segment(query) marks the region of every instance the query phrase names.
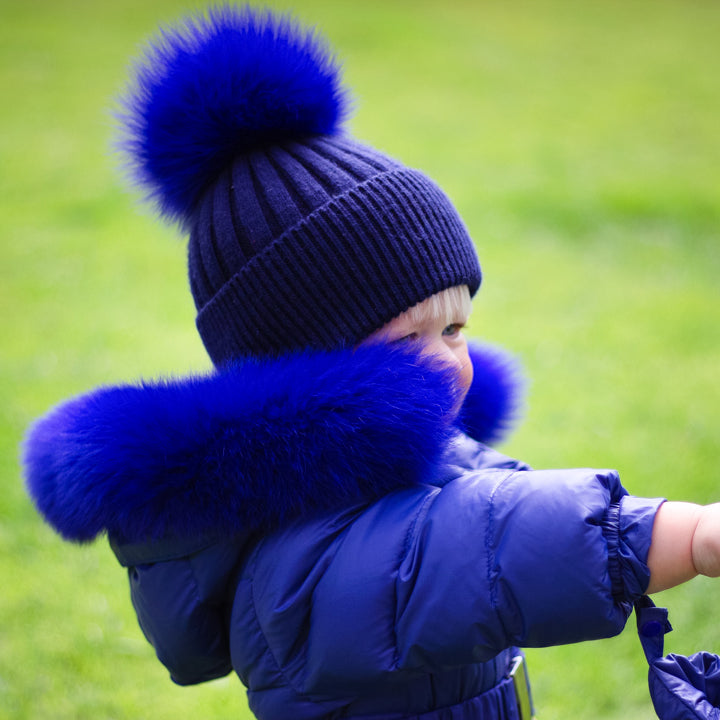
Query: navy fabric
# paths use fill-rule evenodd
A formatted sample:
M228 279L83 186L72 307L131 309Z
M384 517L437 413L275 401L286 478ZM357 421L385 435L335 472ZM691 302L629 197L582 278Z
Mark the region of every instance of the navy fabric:
M167 28L149 45L122 100L122 145L128 152L130 166L164 214L190 230L188 268L199 333L216 367L245 356L272 356L297 349L329 349L356 344L404 310L447 288L465 284L474 296L482 277L473 242L451 201L431 179L343 133L341 125L347 113L346 91L341 85L339 64L317 33L281 16L260 10L227 6Z
M667 609L657 607L647 598L641 598L636 605L638 632L649 666L648 680L653 705L660 720L718 720L720 716L720 656L706 652L699 652L688 657L675 654L663 655L664 635L672 630L668 620Z
M204 198L190 238L190 277L197 308L197 327L212 361L219 367L238 357L275 355L304 348L329 349L355 344L408 308L445 289L466 284L473 296L481 284L481 270L472 240L456 209L440 188L421 172L384 163L391 170L377 171L363 155L375 159L377 152L343 138L323 141L326 147L352 148L373 174L344 192L313 209L298 222L281 226L280 221L289 217L288 206L295 198L306 178L276 171L274 184L262 188L266 203L276 203L264 211L276 220L277 229L270 230L265 215L246 214L241 207L229 220L229 205L215 202L215 190ZM217 181L226 184L221 193L237 195L233 203L239 206L247 203L248 193L235 185L229 172ZM324 201L328 194L318 176L325 168L310 167L313 190ZM236 247L256 243L258 238L264 238L249 261ZM259 162L257 153L241 162ZM252 218L263 228L248 227Z
M262 719L351 717L508 718L508 714L473 715L474 698L500 682L508 669L514 646L542 646L612 636L623 628L639 589L644 590L649 578L646 561L654 513L661 501L628 497L614 472L584 470L536 471L462 436L452 445L437 484L399 490L370 505L361 504L290 525L262 538L235 539L224 546L236 554L235 574L213 559L218 550L212 547L187 560L130 568L132 595L142 626L177 683L201 682L213 666L220 675L231 664L246 685L252 710ZM189 562L213 580L197 580L198 588L216 587L215 596L197 591L204 600L185 604L175 601L176 574L187 580ZM217 634L198 636L197 627L212 622L222 604L228 614L228 657L218 657ZM611 559L609 548L626 548ZM549 573L546 559L559 558Z
M622 630L633 604L649 584L647 557L655 513L661 501L629 497L614 471L585 469L536 471L459 432L451 423L457 396L452 376L415 350L373 345L368 349L271 361L271 370L255 362L233 373L143 386L102 389L55 409L30 432L26 448L27 481L39 508L58 531L80 542L106 531L121 562L128 566L132 600L142 629L177 684L194 684L235 671L247 687L250 705L260 720L341 718L515 719L506 679L516 648L564 643L611 636ZM492 438L507 418L489 408L512 408L511 372L499 371L498 354L472 350L476 377L463 420ZM484 418L468 417L469 408L483 408L476 391L489 401Z

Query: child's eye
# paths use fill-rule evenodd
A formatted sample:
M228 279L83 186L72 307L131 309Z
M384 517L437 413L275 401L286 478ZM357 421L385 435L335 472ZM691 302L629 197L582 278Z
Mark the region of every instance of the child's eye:
M392 344L398 343L402 343L414 341L418 339L418 334L414 332L399 338L394 339Z
M464 323L454 323L445 327L441 335L448 337L452 337L458 334L462 331L464 327Z

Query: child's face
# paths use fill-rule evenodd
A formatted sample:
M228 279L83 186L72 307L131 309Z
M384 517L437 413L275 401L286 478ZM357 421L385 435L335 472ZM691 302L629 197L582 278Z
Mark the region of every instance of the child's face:
M422 344L424 353L437 357L444 363L457 369L460 384L463 391L463 399L473 379L473 368L468 352L467 343L462 331L468 320L469 310L469 293L467 307L452 307L438 314L436 296L431 297L399 315L369 337L367 341L380 340L391 343L402 342L418 342Z

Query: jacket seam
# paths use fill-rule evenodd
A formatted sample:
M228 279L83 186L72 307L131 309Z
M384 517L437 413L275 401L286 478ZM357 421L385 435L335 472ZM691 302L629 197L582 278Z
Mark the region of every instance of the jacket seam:
M202 601L199 591L199 584L196 572L191 561L190 555L180 559L180 560L185 566L190 575L192 582L191 590L193 603L193 607L203 607L204 603ZM170 674L173 681L181 685L186 683L181 683L180 679L174 671L169 668Z
M256 547L251 558L248 560L248 569L249 571L247 575L250 586L250 592L252 600L252 608L254 621L262 637L267 653L272 660L278 673L282 678L286 685L292 689L296 694L305 697L295 686L285 672L281 664L275 655L269 642L258 612L257 611L257 603L254 580L257 563L257 559L264 542L261 540ZM263 688L252 688L253 691L268 689L275 686L270 685Z
M494 570L495 558L495 553L493 541L495 534L495 504L496 496L499 492L502 486L512 477L523 471L512 471L506 473L503 477L496 482L489 495L486 532L485 533L486 575L489 591L491 608L498 614L498 620L503 628L505 627L503 622L497 611L499 607L497 579L498 573Z
M398 568L402 565L412 547L412 540L415 536L416 529L421 519L426 517L430 508L442 491L442 488L434 487L435 492L430 492L416 511L405 535L401 554L399 559ZM399 619L397 615L398 604L398 583L396 579L394 586L394 605L396 612L392 627L394 652L393 661L393 668L396 670L400 669L400 652L398 636L398 631Z
M254 620L265 646L267 655L271 658L278 674L283 681L283 685L275 683L259 687L247 688L255 692L266 690L284 686L290 688L298 698L317 704L322 702L298 686L286 672L283 666L278 660L268 639L257 609L254 578L259 554L264 543L262 539L255 549L252 557L248 560L247 569L248 567L247 579L249 583L252 602L252 611Z

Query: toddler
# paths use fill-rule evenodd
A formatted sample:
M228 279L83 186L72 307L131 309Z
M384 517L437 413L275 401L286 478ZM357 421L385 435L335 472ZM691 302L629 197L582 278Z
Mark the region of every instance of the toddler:
M41 513L65 539L81 542L105 532L128 577L140 627L177 684L200 683L235 672L246 687L251 709L260 720L363 718L443 720L529 720L533 712L520 649L611 637L622 630L636 600L697 575L720 575L720 509L630 496L612 469L535 470L488 447L506 431L517 403L516 373L502 352L467 343L462 332L482 277L472 240L450 200L431 180L342 131L348 105L336 63L318 36L283 17L245 8L223 7L162 32L139 63L122 105L123 144L138 178L167 219L179 222L189 235L188 265L198 330L216 369L206 376L103 388L62 404L33 425L25 445L27 488Z

